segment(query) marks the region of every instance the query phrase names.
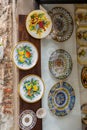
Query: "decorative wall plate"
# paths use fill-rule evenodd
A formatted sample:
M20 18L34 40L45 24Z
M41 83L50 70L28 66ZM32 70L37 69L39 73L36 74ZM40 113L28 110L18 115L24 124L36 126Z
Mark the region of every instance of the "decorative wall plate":
M77 29L76 38L77 36L77 41L80 45L87 46L87 26L81 26Z
M49 12L50 17L51 15L53 26L52 30L51 35L53 39L59 42L62 42L68 39L69 39L72 34L74 26L73 24L73 20L69 12L65 9L61 7L56 7L54 8L50 11Z
M36 125L37 119L36 114L31 110L26 110L24 111L20 114L19 123L21 129L24 130L30 130Z
M52 24L50 16L45 12L41 10L35 10L30 13L29 14L27 17L26 22L26 27L29 34L33 37L39 39L46 37L50 32L52 27Z
M82 70L81 74L81 78L82 84L84 88L87 88L87 67L83 67Z
M57 116L64 116L68 114L73 108L75 103L75 93L73 89L70 84L69 84L66 82L61 83L63 84L59 83L55 84L51 89L48 96L48 105L51 112Z
M87 115L87 103L86 103L82 105L81 108L82 113Z
M39 76L35 75L27 75L29 76L25 76L20 82L19 87L19 91L21 98L25 101L29 103L33 103L36 102L42 98L44 91L44 84L42 80Z
M82 65L87 65L87 47L80 47L78 50L77 54L78 58L78 62Z
M36 65L38 58L38 52L35 46L31 43L27 41L23 41L18 44L17 45L14 49L13 54L13 60L17 67L24 70L30 69Z
M85 8L78 8L75 13L76 19L77 26L78 25L86 25L87 23L87 9Z
M62 80L68 77L70 74L72 70L72 60L70 54L66 51L61 49L57 49L59 50L54 51L51 55L49 59L49 69L52 75L56 78L60 80Z

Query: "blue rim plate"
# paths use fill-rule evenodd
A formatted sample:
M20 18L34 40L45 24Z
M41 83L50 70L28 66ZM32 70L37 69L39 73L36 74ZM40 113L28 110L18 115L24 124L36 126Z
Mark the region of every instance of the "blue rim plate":
M50 110L54 115L59 116L64 116L68 114L73 108L75 103L75 94L74 90L71 85L66 82L62 82L62 84L60 83L56 83L51 89L48 96L48 105Z
M69 53L66 51L62 49L57 49L59 50L55 50L51 55L49 59L49 69L52 75L56 78L60 80L66 79L70 74L71 73L73 64L72 63L72 59Z

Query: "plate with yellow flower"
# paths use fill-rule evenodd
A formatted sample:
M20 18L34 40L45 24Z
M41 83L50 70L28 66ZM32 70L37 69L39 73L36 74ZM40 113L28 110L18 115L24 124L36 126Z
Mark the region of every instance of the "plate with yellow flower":
M36 46L31 43L27 41L23 41L19 43L18 43L16 47L14 48L13 55L13 60L17 67L24 70L30 69L36 65L38 58L38 52L36 47L34 47Z
M50 16L45 12L41 10L35 10L31 12L30 12L27 17L26 22L26 28L29 34L33 37L39 39L46 37L51 31L52 26L52 22Z
M25 101L29 103L33 103L38 101L42 98L44 91L44 84L42 80L39 76L35 75L27 75L29 76L25 76L20 82L19 87L19 91L21 98Z

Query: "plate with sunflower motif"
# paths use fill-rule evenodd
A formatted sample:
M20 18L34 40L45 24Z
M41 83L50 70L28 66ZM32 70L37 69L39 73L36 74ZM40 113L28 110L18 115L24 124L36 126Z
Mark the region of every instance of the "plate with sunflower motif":
M42 97L44 93L44 84L42 80L39 76L35 75L29 75L27 76L26 76L20 81L19 86L19 93L21 97L25 102L32 103L39 101Z
M52 75L56 78L60 80L66 79L70 74L72 70L72 60L70 54L66 51L62 49L57 49L59 50L55 50L51 55L49 59L49 69Z
M71 85L66 82L62 82L62 85L59 81L59 83L56 83L51 89L48 95L48 105L50 110L54 115L59 116L64 116L68 114L73 108L75 103L75 94L74 90Z
M52 32L51 30L51 35L53 39L59 42L62 42L68 40L72 34L74 26L72 17L68 11L64 8L60 7L53 7L55 8L51 9L52 10L47 13L51 16L51 17L53 25Z
M82 68L81 77L82 84L84 88L87 88L87 67L86 66Z
M41 10L35 10L30 13L29 14L27 17L26 22L26 28L29 34L33 37L39 39L44 38L50 33L52 26L52 22L50 16L45 12Z
M23 41L19 43L18 43L14 49L13 52L13 60L17 67L21 69L26 70L33 68L36 64L38 60L38 52L36 47L31 43L27 41Z
M19 124L21 129L23 130L27 129L25 130L30 130L36 125L37 119L35 112L34 112L31 110L27 110L23 111L20 115L19 120Z

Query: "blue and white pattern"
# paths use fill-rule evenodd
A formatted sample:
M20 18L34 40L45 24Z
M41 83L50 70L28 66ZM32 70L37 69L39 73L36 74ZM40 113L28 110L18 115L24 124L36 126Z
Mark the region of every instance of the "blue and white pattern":
M48 96L48 105L51 112L57 116L64 116L68 114L73 108L75 103L75 94L74 90L71 86L71 85L66 82L63 82L61 86L60 82L56 84L51 88L51 89Z

